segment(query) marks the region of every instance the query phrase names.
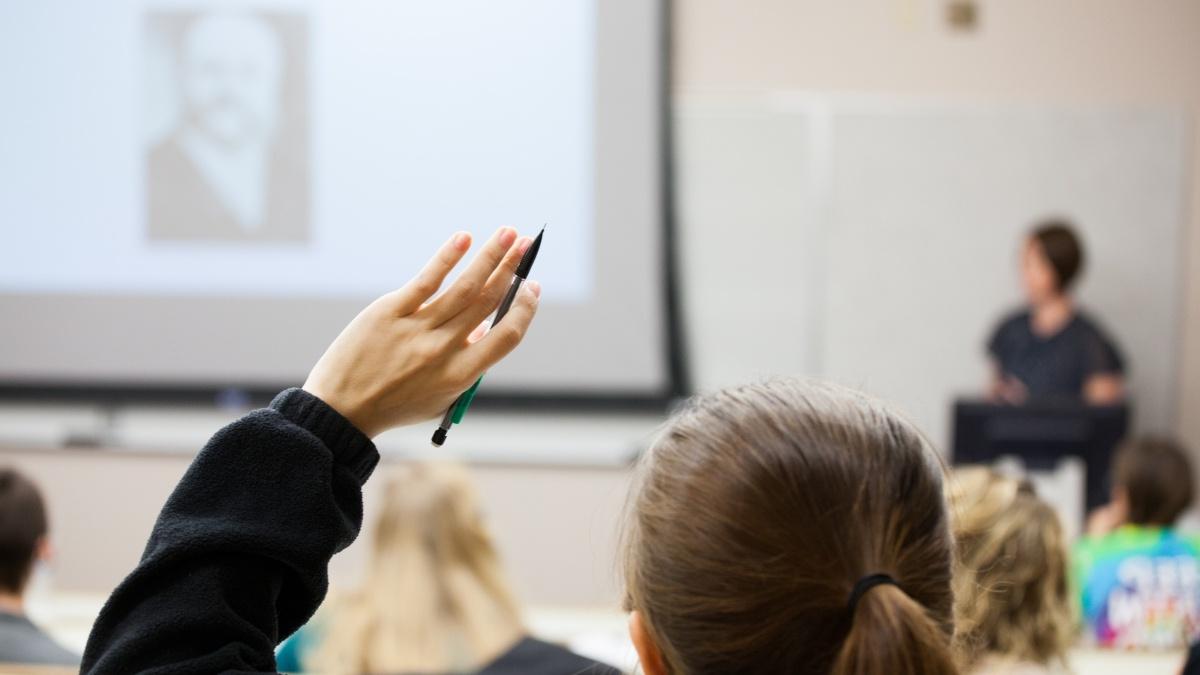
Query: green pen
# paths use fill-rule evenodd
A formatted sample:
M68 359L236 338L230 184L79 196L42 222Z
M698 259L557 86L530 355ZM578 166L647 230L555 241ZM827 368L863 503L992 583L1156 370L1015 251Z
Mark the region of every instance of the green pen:
M511 286L501 302L492 321L493 326L499 323L514 302L521 286L527 278L540 247L545 228L544 226L522 257L515 272ZM483 380L482 374L469 389L459 396L446 412L432 438L432 444L436 447L441 447L445 442L449 431L453 425L461 422L470 406Z

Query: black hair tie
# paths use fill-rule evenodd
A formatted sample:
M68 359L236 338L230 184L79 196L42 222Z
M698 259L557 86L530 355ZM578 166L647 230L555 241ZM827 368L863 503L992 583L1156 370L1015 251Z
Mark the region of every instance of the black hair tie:
M853 617L858 603L862 596L871 589L878 585L887 584L893 585L899 587L898 583L891 576L881 573L877 573L862 577L856 582L850 595L848 603L848 615Z

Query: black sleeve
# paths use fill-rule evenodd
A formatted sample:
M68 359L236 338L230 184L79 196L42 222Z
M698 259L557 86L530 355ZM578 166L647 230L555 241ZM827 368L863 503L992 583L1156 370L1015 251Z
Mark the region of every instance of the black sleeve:
M322 601L327 589L327 565L331 557L354 541L362 522L361 488L379 460L374 444L332 408L300 389L282 392L267 409L255 411L217 432L198 455L160 512L140 563L109 598L90 634L82 665L82 673L146 673L203 674L275 671L275 644L305 623Z
M1099 375L1122 375L1125 371L1125 361L1118 347L1105 331L1096 325L1089 333L1087 343L1085 347L1087 356L1086 365L1088 377Z
M1200 675L1200 643L1193 643L1188 650L1186 662L1180 675Z
M999 323L993 331L987 343L986 348L988 355L999 364L1003 364L1007 355L1008 349L1007 350L1008 336L1012 323L1012 318L1006 318Z

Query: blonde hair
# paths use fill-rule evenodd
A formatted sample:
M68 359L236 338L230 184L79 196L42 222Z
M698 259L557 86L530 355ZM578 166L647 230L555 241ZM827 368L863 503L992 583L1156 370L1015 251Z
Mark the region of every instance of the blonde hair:
M959 564L955 577L955 588L959 654L964 667L972 667L989 657L1047 665L1066 666L1066 651L1072 639L1074 626L1067 572L1067 554L1062 527L1054 510L1038 497L1028 482L1006 477L984 467L958 470L947 483Z
M523 633L517 605L503 577L495 547L482 519L473 487L465 471L456 465L429 463L399 469L386 485L381 511L376 522L373 551L363 585L333 604L326 636L308 668L330 673L398 672L453 672L477 670L512 646Z
M957 672L952 652L953 606L951 583L953 551L938 456L914 427L872 399L839 387L783 380L734 388L697 398L671 419L641 465L625 525L623 548L628 608L639 611L671 675L722 674L950 675ZM850 598L857 582L873 574L888 574L896 583L874 587L851 606Z

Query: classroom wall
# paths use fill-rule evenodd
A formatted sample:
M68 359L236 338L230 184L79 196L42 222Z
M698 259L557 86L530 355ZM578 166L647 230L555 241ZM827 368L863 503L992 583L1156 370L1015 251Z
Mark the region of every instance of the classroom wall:
M827 92L1002 103L1182 106L1190 111L1189 213L1184 214L1187 250L1162 253L1184 257L1184 297L1181 315L1175 429L1200 453L1200 417L1186 413L1200 409L1200 132L1200 4L1189 0L987 0L977 3L981 19L976 31L964 33L948 29L943 0L875 0L851 3L813 0L681 0L676 3L676 97L713 96L749 99L780 91ZM701 344L703 354L723 354L723 362L701 358L694 366L701 387L725 382L741 373L757 375L765 363L796 364L797 335L781 330L771 337L756 337L753 348L740 351L735 344ZM686 300L692 334L721 334L730 317L745 313L753 298L720 295ZM754 230L754 246L788 245L790 234L769 224ZM721 231L694 231L682 222L683 235L712 242L732 239L742 223L732 223ZM789 305L758 306L780 327L792 325ZM684 290L703 284L705 269L690 268ZM787 223L775 209L775 223ZM778 185L763 194L780 194Z
M485 517L515 592L526 605L618 607L619 599L615 561L618 517L624 506L629 474L625 468L583 468L488 464L471 466L472 476L479 491ZM52 449L40 447L4 447L0 464L14 467L37 481L49 506L52 543L55 550L49 587L56 591L107 595L136 565L160 508L192 460L188 454L94 449ZM355 544L334 558L330 570L332 589L356 585L368 557L375 515L389 471L398 461L385 458L364 491L364 530Z

